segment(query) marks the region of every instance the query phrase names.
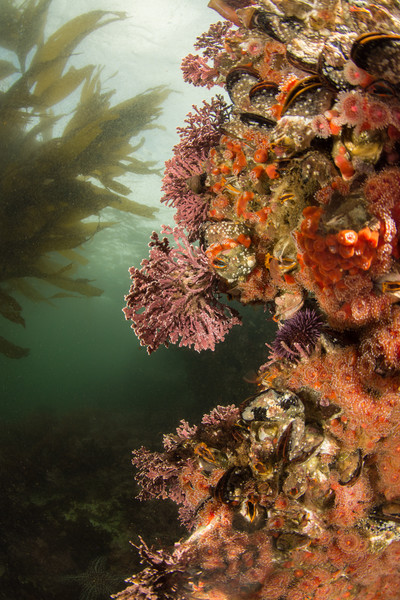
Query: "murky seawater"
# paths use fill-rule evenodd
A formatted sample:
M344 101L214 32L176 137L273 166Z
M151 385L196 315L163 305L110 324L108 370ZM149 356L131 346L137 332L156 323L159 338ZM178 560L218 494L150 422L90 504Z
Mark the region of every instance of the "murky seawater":
M159 205L161 176L132 174L120 180L132 189L130 199L160 209L153 221L106 208L102 218L117 222L80 247L78 252L89 261L73 274L104 290L102 296L51 298L60 289L30 280L47 301L35 303L16 292L14 297L22 306L26 327L2 319L2 336L30 351L28 356L17 360L0 355L1 380L0 465L0 598L101 600L122 587L124 579L138 568L136 552L129 543L141 535L150 543L163 539L163 544L173 543L182 533L174 522L174 508L167 503L138 503L130 458L131 450L142 445L157 449L163 434L173 430L182 418L195 422L214 405L238 403L255 389L243 379L266 358L265 342L273 330L268 313L250 308L243 311L246 327L234 329L216 351L202 354L179 348L160 349L150 357L139 345L121 311L129 285L128 267L146 257L149 235L163 223L172 223L172 212ZM191 107L205 98L204 89L197 90L183 83L179 67L182 56L192 51L193 41L215 18L203 2L187 1L141 3L130 0L85 0L81 3L52 0L45 29L45 38L76 15L94 9L126 11L128 18L95 31L81 43L70 60L78 68L88 64L104 66L100 76L103 90L116 89L111 104L117 104L153 86L165 85L174 90L163 104L163 115L156 122L164 128L142 132L146 141L136 156L142 161L156 161L156 167L162 168L177 140L175 130ZM55 113L68 115L80 97L73 94L54 108ZM11 51L0 50L0 59L13 60ZM53 136L61 135L63 120L54 127ZM3 79L0 90L7 91L11 79Z

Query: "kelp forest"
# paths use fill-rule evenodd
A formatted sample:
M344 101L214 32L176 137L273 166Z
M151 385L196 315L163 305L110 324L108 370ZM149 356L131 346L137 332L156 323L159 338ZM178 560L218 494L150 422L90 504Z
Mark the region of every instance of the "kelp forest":
M104 89L101 66L90 64L77 68L69 63L78 46L89 34L106 25L125 18L125 14L95 10L76 16L46 37L44 31L51 0L28 0L22 3L14 0L0 0L0 79L0 312L4 318L24 327L23 307L15 296L51 304L58 298L73 296L98 296L103 292L91 282L89 264L86 278L76 277L76 268L89 262L79 251L82 245L103 229L114 223L101 219L101 211L107 207L151 219L155 210L130 199L131 189L118 179L127 173L144 174L159 173L153 162L139 160L136 155L144 140L137 137L141 132L158 126L154 123L169 92L162 85L145 91L116 105L111 102L115 90ZM29 350L0 337L0 352L11 358L25 357ZM70 95L75 104L66 111L63 102ZM39 280L50 286L37 285Z

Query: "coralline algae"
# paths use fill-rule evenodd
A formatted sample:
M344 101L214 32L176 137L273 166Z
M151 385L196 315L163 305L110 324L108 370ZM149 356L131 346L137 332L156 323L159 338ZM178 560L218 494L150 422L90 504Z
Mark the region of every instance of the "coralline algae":
M239 319L219 298L224 292L242 302L272 305L280 328L267 363L259 369L258 392L239 406L216 407L197 427L182 421L175 434L164 436L164 452L152 453L142 448L133 453L142 498L172 498L180 507L180 517L191 533L170 552L152 550L143 542L139 549L145 569L133 578L117 599L290 600L393 600L400 597L400 313L400 255L399 248L400 204L400 73L400 6L395 2L263 0L256 5L247 0L213 0L209 3L228 21L213 24L194 44L201 55L190 55L181 63L185 79L196 85L226 87L232 106L218 96L188 115L172 159L166 163L163 201L175 208L177 227L173 232L178 248L154 236L149 259L131 270L132 285L124 311L142 343L151 351L170 341L199 349L212 348Z

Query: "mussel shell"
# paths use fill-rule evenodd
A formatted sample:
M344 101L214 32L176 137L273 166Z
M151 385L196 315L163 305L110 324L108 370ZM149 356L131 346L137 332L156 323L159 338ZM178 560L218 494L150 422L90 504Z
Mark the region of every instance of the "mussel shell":
M233 103L237 103L237 94L235 94L235 89L237 90L239 85L241 88L241 92L245 93L249 91L255 83L260 81L260 77L256 70L252 68L243 66L239 66L234 68L227 74L225 82L225 87Z
M203 227L201 233L201 240L202 246L206 252L211 246L216 245L216 254L210 253L211 264L216 270L221 278L230 283L234 282L248 275L255 266L256 260L252 247L248 247L237 241L242 235L250 240L249 230L244 224L227 221L221 221L213 223L209 222L206 227ZM223 248L218 247L226 242L238 242L233 247Z
M291 448L292 443L293 425L292 421L284 431L280 437L276 449L277 459L285 462L289 462L289 456Z
M276 549L283 552L288 552L292 550L309 544L309 538L301 534L294 532L283 533L275 540Z
M276 97L279 93L279 88L276 83L272 82L265 81L261 81L252 87L249 92L249 98L253 106L257 109L261 111L268 111L271 107L277 103Z
M304 436L305 432L304 420L303 415L300 417L295 417L284 431L280 437L277 444L276 451L277 460L286 463L296 459L301 453L303 444L305 440Z
M376 79L367 86L365 88L365 92L372 95L376 96L380 98L388 98L395 97L399 95L399 91L396 86L392 84L384 79Z
M323 82L334 91L339 91L351 89L352 87L345 77L343 70L344 66L348 62L353 41L357 35L346 30L345 32L341 32L337 31L327 38L319 55L318 66L317 70L320 77Z
M315 485L310 488L310 483L307 490L307 495L310 496L313 505L320 508L324 510L327 509L333 508L335 501L336 493L331 489L326 490L321 488L317 485Z
M394 502L388 502L381 505L375 508L373 512L373 516L384 521L389 521L397 523L400 523L400 498L398 503Z
M394 521L384 519L377 515L371 514L369 518L364 519L358 523L358 528L369 537L370 551L376 553L380 553L390 544L394 541L400 541L400 525Z
M304 416L304 406L297 395L289 391L282 392L269 388L256 395L249 398L243 402L240 408L241 420L248 425L255 421L272 421L281 420L282 415L294 418Z
M335 468L339 473L340 478L338 483L343 486L351 486L355 484L361 474L363 465L363 456L361 450L359 449L353 452L342 452L338 457L335 463Z
M306 72L316 74L318 71L318 58L323 48L323 41L311 41L303 36L300 36L288 43L286 50L286 58L291 65Z
M211 245L215 243L222 243L226 240L231 239L235 239L242 235L249 236L250 231L243 223L236 223L229 221L221 221L217 222L206 222L202 228L201 237L201 241L206 249Z
M239 118L242 123L247 126L252 127L259 127L265 129L270 129L275 126L275 122L273 120L255 113L245 112L247 113L241 113Z
M289 471L286 476L286 477L282 483L281 488L282 491L285 495L295 499L299 499L300 497L304 495L307 490L308 486L307 478L305 472L301 468L297 467L296 471Z
M300 33L304 27L304 23L300 20L293 16L279 16L271 12L256 8L252 12L247 26L251 29L257 29L268 35L273 39L282 43L287 43Z
M400 72L399 68L400 58L400 35L377 32L371 32L359 36L354 42L351 49L351 58L355 64L377 78L382 78L393 84L400 84Z
M261 81L254 85L251 89L249 93L250 100L256 100L261 99L263 100L273 98L274 102L276 102L276 95L279 94L279 86L275 82L267 81Z
M325 60L323 54L321 54L319 59L318 66L318 73L321 79L325 85L329 87L333 90L338 92L341 91L348 91L353 87L345 78L342 66L338 67L333 66L328 64Z
M250 467L241 467L233 466L224 473L218 481L214 490L214 497L224 504L229 504L238 505L242 499L242 490L247 481L252 477L252 473Z
M291 458L292 461L298 463L304 462L312 456L324 441L324 435L322 426L316 422L314 423L309 423L305 426L304 433L300 446L296 449L292 448L295 453Z
M200 442L194 447L194 452L198 459L200 465L203 471L210 472L214 469L221 466L226 464L226 456L220 451L218 449L207 446L204 442Z
M295 84L286 97L282 109L281 115L290 116L296 116L311 117L322 113L330 107L332 100L332 94L321 82L317 76L311 76L299 81Z
M388 519L384 517L380 514L372 512L369 518L363 520L360 524L364 530L369 532L370 535L376 537L380 536L384 536L388 534L394 534L399 541L400 539L400 528L398 523L393 519Z
M382 130L364 130L357 134L355 129L351 127L343 127L340 136L334 143L333 152L335 155L335 148L337 149L340 143L345 146L346 150L353 159L356 158L370 164L375 164L379 159L381 155L385 141L385 137Z
M257 501L247 498L242 503L235 511L232 521L232 528L237 531L243 532L252 533L264 527L266 522L266 509L259 505Z

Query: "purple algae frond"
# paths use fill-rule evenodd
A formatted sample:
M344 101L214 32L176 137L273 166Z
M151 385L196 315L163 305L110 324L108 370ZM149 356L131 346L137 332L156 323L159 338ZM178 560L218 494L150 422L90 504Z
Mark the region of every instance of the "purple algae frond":
M227 119L227 114L228 106L221 95L217 95L208 102L204 101L202 107L192 106L193 112L189 112L184 121L187 125L176 128L180 138L180 142L175 146L173 150L188 157L196 156L200 160L204 160L207 156L209 151L219 140L221 136L221 127Z
M179 485L179 467L170 461L165 453L150 452L146 448L142 447L132 452L132 464L136 467L137 471L135 477L141 488L141 490L138 495L138 499L142 500L155 499L165 499L170 498L178 504L182 503L185 497Z
M209 413L204 415L201 421L202 425L217 426L226 425L231 426L238 420L240 412L238 408L234 405L224 406L219 405Z
M142 345L146 346L149 355L162 344L167 347L171 343L186 347L193 347L197 351L214 348L216 343L223 340L233 325L242 323L236 311L218 301L216 297L216 277L210 268L207 258L201 248L191 245L182 228L163 227L162 232L173 236L177 247L171 247L168 238L161 240L155 231L151 237L149 258L142 261L140 270L134 267L130 269L132 283L129 293L125 298L127 305L123 310L126 319L133 321L131 326Z
M208 31L197 37L194 46L195 50L203 50L203 57L214 59L225 50L225 37L229 34L234 34L235 29L231 23L227 21L223 22L220 21L211 25Z
M189 188L187 183L189 179L195 175L201 176L203 169L199 160L187 159L177 154L165 163L165 173L162 186L162 190L165 192L161 201L175 208L176 212L174 218L177 224L186 228L190 234L190 239L197 239L199 228L206 219L209 204L203 195L196 194Z
M172 554L162 550L153 550L149 548L143 539L139 535L140 545L136 547L139 553L142 564L147 565L141 573L140 578L134 577L127 580L129 587L118 595L119 600L129 600L134 597L140 600L153 600L157 598L162 598L166 600L184 600L185 596L180 593L179 589L181 585L188 567L189 558L187 549L182 548L180 544L176 544Z
M201 176L204 171L204 164L208 157L210 149L218 143L221 135L221 127L227 117L227 105L222 97L217 95L208 102L204 101L201 107L193 106L193 111L188 113L185 120L185 126L176 129L181 141L173 147L174 156L166 161L162 189L164 194L160 201L177 210L174 218L177 224L187 229L189 233L189 240L192 241L198 237L199 226L207 219L207 212L209 205L207 195L194 193L187 183L194 176Z
M205 87L209 89L215 85L215 80L218 75L218 70L209 66L204 58L198 55L189 54L182 60L181 67L184 81L198 87Z

